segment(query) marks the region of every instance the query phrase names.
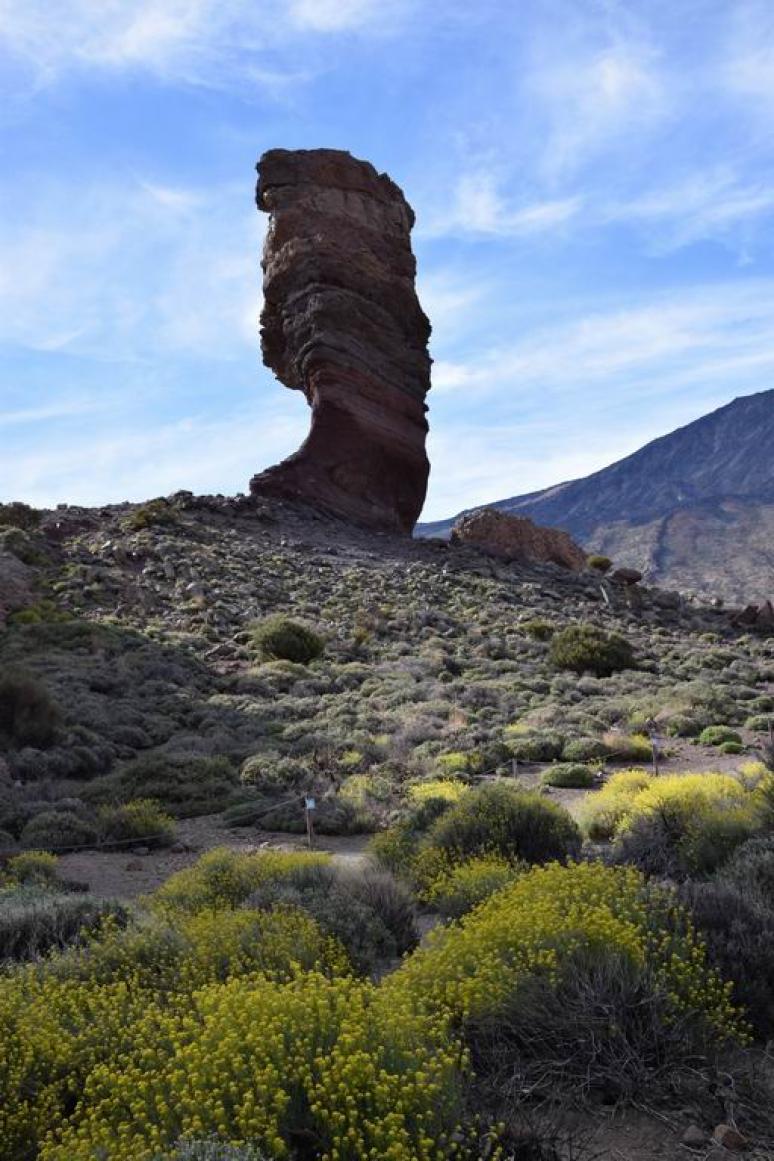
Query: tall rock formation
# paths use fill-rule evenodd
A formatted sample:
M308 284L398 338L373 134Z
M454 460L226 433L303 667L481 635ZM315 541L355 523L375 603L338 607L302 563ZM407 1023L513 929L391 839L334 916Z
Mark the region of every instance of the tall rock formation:
M354 522L381 529L411 532L423 505L430 467L424 447L427 431L425 397L430 385L429 324L413 289L416 267L409 240L415 216L397 185L367 162L356 160L347 152L325 149L290 151L275 149L264 154L258 163L257 205L271 216L262 259L264 300L261 324L262 358L286 387L303 391L311 408L311 431L297 453L251 479L251 492L302 500Z

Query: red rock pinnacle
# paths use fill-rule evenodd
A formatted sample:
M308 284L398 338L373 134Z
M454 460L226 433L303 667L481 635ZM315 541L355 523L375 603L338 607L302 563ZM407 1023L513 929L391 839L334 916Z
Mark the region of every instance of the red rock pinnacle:
M424 400L430 385L429 324L414 290L416 265L409 241L415 216L397 185L370 165L342 151L322 150L271 150L260 158L257 205L271 216L262 259L264 300L261 322L262 358L286 387L303 391L312 410L310 433L298 452L251 479L252 493L299 499L356 523L410 533L423 506L430 467L424 447L428 428Z

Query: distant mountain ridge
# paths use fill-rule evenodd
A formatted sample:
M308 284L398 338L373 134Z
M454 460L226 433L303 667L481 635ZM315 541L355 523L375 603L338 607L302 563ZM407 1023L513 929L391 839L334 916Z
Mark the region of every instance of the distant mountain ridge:
M739 398L709 414L649 443L633 454L589 476L524 495L497 501L489 506L528 517L540 524L563 528L590 551L604 552L618 563L639 568L651 582L706 594L716 594L738 602L765 598L774 594L774 389ZM454 519L417 526L417 536L446 536L454 523Z

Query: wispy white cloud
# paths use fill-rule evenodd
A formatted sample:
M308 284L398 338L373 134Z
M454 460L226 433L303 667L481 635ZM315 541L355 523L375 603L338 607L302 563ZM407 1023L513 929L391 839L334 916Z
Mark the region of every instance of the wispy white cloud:
M19 425L34 425L96 412L100 409L100 403L92 399L74 399L39 407L13 410L0 411L0 427L9 427Z
M432 238L451 234L487 236L495 238L525 238L557 231L578 214L582 204L580 195L558 199L517 201L506 197L501 190L501 180L494 172L480 169L476 172L461 176L456 185L451 202L439 209L425 222L419 222L418 236Z
M139 178L134 182L93 187L76 201L54 185L42 195L32 195L22 214L6 214L0 229L0 342L36 350L60 349L105 360L144 359L164 352L235 359L249 347L258 352L257 323L260 298L259 256L266 220L253 209L247 190L224 186L189 190ZM62 217L61 204L68 204L67 220Z
M547 179L554 181L593 163L600 153L622 145L627 146L633 133L641 136L664 123L672 111L673 93L670 81L663 69L651 36L624 8L608 6L605 18L571 18L567 28L552 29L550 36L544 28L533 47L531 65L526 77L526 87L535 113L545 129L538 165Z
M293 451L301 441L308 427L308 412L298 394L285 391L268 402L257 398L249 407L229 409L219 418L183 417L167 422L148 423L148 416L141 413L126 417L120 429L110 423L68 426L66 440L57 429L25 445L11 448L0 459L0 498L19 498L47 508L61 502L95 505L126 500L140 500L186 488L202 493L245 491L251 475Z
M0 51L32 69L37 83L42 86L75 69L140 70L185 83L232 87L237 79L251 81L271 90L309 75L286 50L294 39L306 35L326 36L346 32L383 34L395 28L413 0L250 0L111 0L62 0L54 7L49 0L0 0Z
M568 393L613 379L622 384L624 378L652 376L654 389L666 393L677 378L709 381L751 368L774 367L774 283L770 279L657 296L651 302L630 308L592 313L577 320L545 328L513 344L475 353L471 359L459 362L441 361L434 367L433 390L439 394L463 390L490 393L503 392L505 384L552 394Z

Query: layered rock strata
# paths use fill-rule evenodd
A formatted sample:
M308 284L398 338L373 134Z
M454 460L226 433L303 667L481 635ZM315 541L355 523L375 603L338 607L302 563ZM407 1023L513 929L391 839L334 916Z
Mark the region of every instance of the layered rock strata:
M533 523L529 518L515 516L490 508L483 508L460 518L453 528L450 538L451 542L474 546L491 555L505 560L529 563L551 563L576 571L584 570L587 555L566 532L557 529L542 527Z
M325 149L290 151L269 150L258 163L257 205L271 215L262 260L264 305L260 321L263 360L287 388L303 391L311 408L311 431L297 453L251 479L251 492L302 500L356 523L379 529L411 532L423 505L430 470L425 448L427 429L425 397L430 385L429 323L418 302L414 285L416 266L409 239L415 216L398 186L367 163L345 152Z

